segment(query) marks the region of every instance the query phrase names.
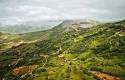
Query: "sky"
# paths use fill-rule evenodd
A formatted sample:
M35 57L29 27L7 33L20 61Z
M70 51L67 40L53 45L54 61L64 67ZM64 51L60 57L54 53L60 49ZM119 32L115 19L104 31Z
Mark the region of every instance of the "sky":
M125 19L125 0L0 0L0 24L15 24L30 23L34 22L49 21L63 20L72 19L89 19L101 21L115 21Z

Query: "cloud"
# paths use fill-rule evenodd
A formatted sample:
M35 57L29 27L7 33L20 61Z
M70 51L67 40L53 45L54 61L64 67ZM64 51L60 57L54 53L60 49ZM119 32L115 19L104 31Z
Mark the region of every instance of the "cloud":
M124 6L125 0L19 0L10 0L4 1L6 0L0 0L0 23L5 24L19 24L28 22L50 20L57 20L74 19L83 19L87 18L90 19L94 19L104 21L109 21L123 19L125 18L125 4Z

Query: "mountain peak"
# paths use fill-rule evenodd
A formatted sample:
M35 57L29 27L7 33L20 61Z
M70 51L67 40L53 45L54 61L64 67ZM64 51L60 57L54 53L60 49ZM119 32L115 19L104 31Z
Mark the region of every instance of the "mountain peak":
M82 20L66 20L61 23L60 26L65 27L77 27L86 28L94 26L100 23L98 22L93 20L85 19L84 20L80 19Z

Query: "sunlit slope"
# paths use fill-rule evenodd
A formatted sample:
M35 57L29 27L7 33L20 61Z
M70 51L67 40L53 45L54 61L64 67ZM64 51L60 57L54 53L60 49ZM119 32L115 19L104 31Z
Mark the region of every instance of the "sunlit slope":
M13 46L17 46L23 43L30 43L38 41L40 41L48 39L49 35L51 32L41 31L37 32L36 32L21 34L12 34L4 33L0 33L0 40L1 38L0 43L1 43L0 46L0 50L4 50L12 47Z

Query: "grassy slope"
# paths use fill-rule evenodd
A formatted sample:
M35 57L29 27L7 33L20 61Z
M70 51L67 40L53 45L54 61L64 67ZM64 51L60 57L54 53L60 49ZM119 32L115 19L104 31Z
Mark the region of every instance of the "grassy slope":
M85 29L78 28L77 31L73 29L73 30L65 32L62 32L65 30L59 29L54 29L53 33L51 33L51 35L55 36L50 39L45 40L33 43L29 43L21 44L20 46L14 47L11 49L0 54L1 58L2 57L0 61L2 65L3 63L4 65L0 67L4 70L2 71L1 72L1 77L7 78L11 79L12 75L11 72L14 68L25 65L31 65L35 64L39 65L39 68L35 71L33 73L34 75L27 77L27 79L34 78L32 79L39 80L48 80L46 79L53 80L95 80L99 79L90 72L93 71L98 71L103 72L110 75L116 76L124 80L125 78L125 48L125 21L120 21L122 22L112 23L102 24L91 28ZM15 66L7 67L10 63L14 62L15 58L17 60L19 59L22 58ZM48 58L47 64L43 67L45 60L44 58L39 55L46 55L48 56L47 60ZM11 71L10 72L6 71L7 69ZM12 76L15 77L15 78L18 76Z
M4 33L0 33L0 51L1 51L11 48L13 46L17 46L23 43L31 43L39 41L45 40L49 38L51 33L53 32L51 31L40 31L38 32L33 32L22 34L12 34Z

